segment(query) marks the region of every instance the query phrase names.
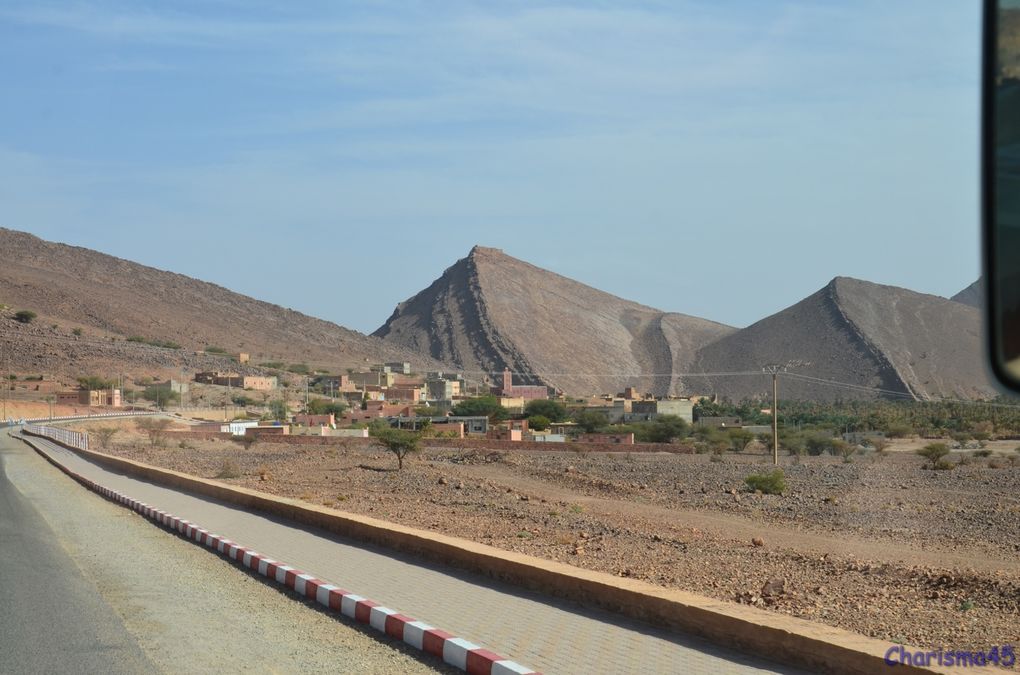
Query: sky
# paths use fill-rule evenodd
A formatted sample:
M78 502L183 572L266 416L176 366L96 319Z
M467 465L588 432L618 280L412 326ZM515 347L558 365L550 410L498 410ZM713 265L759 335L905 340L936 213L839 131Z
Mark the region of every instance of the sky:
M854 1L468 2L293 2L249 0L62 2L4 0L0 13L0 225L202 279L365 332L376 330L399 303L428 285L478 243L628 299L737 326L746 326L813 293L835 276L851 276L948 297L979 276L978 170L980 3L955 0Z

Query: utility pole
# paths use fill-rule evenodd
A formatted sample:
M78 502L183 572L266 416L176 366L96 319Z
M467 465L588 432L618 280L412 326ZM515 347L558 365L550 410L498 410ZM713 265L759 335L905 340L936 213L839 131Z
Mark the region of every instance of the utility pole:
M772 416L773 438L773 464L778 466L778 454L779 450L778 431L778 373L787 371L787 366L782 366L774 364L763 366L762 372L771 374L773 387Z

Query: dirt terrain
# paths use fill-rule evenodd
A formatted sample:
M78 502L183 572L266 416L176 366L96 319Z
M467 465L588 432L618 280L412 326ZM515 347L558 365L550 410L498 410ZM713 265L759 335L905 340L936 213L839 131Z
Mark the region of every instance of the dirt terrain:
M654 455L429 450L409 459L400 473L392 456L373 448L293 446L260 442L247 450L233 441L173 441L160 449L125 427L107 450L114 454L279 495L475 540L495 546L726 600L750 604L859 632L876 638L932 648L975 649L1020 642L1020 499L1014 490L1020 476L1020 463L1003 454L970 460L951 471L923 471L921 459L908 452L858 457L850 464L832 457L809 457L796 464L784 457L788 488L782 496L749 493L742 482L748 474L770 469L762 456Z

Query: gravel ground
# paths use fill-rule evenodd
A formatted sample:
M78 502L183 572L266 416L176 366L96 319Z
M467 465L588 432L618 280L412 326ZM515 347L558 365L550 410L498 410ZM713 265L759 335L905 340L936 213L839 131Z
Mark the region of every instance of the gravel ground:
M183 447L152 448L140 436L124 431L109 452L201 476L470 539L512 550L735 602L747 603L892 641L930 648L974 649L1020 642L1020 500L1015 493L1020 467L1002 461L993 469L984 458L945 472L922 471L920 458L906 453L858 458L851 463L824 456L785 465L789 489L782 497L747 492L742 479L750 473L771 469L762 456L729 456L715 462L708 456L444 451L430 450L405 462L405 470L397 473L395 458L380 451L259 443L247 450L229 441L185 442Z
M318 611L316 606L287 595L217 557L82 489L24 446L24 452L9 456L9 477L32 502L59 537L62 546L119 616L148 658L165 673L213 673L237 670L259 673L299 672L306 673L412 673L457 672L430 658L425 662L403 645Z

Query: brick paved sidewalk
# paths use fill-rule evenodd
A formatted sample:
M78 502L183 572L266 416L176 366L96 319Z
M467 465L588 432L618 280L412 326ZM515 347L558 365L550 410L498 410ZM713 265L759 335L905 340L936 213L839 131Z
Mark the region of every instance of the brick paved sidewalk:
M303 569L311 574L436 625L549 675L558 673L700 673L795 672L789 668L718 647L694 637L681 636L602 611L583 608L465 572L437 567L387 550L356 543L203 497L195 496L109 471L43 439L33 439L70 469L98 483L202 525L209 530Z

